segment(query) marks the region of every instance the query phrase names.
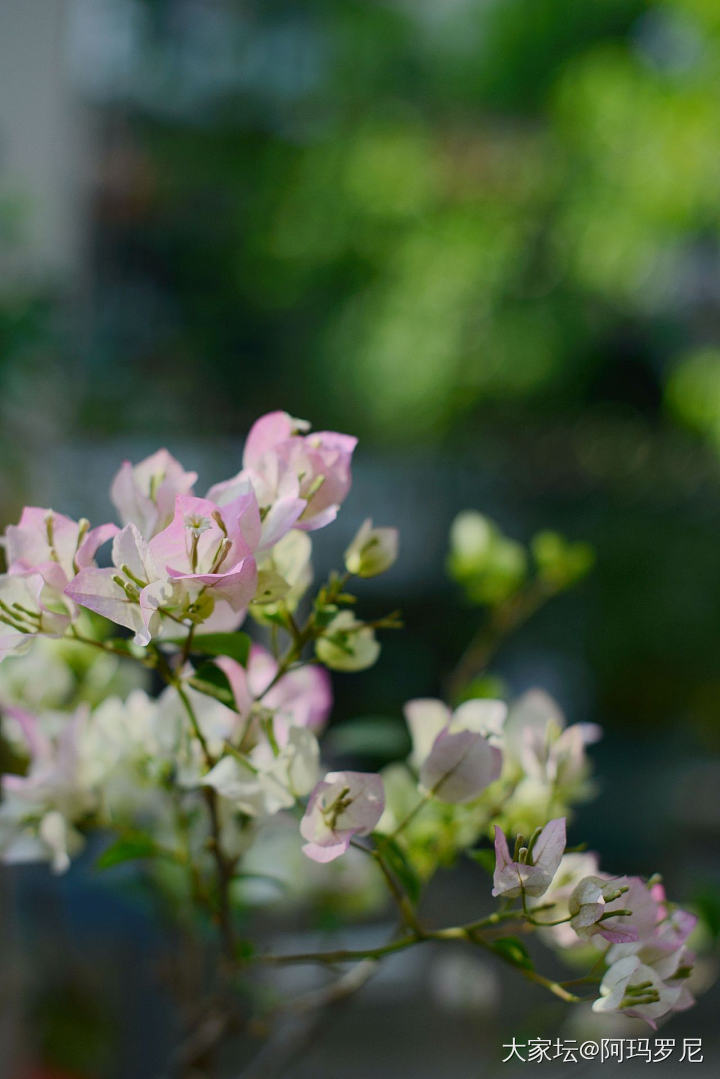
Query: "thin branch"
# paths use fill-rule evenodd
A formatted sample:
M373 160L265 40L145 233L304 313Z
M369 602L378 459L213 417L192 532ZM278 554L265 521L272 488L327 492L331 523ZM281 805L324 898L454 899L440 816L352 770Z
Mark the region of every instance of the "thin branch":
M521 591L492 610L486 623L476 632L447 681L448 696L451 701L456 701L469 683L486 669L489 662L507 636L522 625L560 590L537 578Z
M310 964L317 963L328 965L350 962L358 962L370 959L375 960L385 956L411 947L426 939L413 934L401 937L384 945L374 948L353 950L349 949L341 949L332 951L320 952L295 953L286 955L264 954L253 957L255 961L266 964L280 965L287 964Z
M232 960L236 959L235 935L233 926L230 899L230 888L234 874L235 861L225 857L221 844L221 824L219 816L217 796L214 788L204 785L202 792L208 811L211 833L209 846L215 862L218 881L218 917L224 949L228 958ZM212 767L215 762L201 729L188 695L179 683L175 682L175 688L188 716L194 733L202 749L208 768Z
M187 714L194 734L201 747L208 769L212 768L216 762L209 749L208 744L200 725L188 696L180 683L174 682L175 688Z
M156 666L154 658L144 654L140 655L123 648L118 648L108 641L97 640L93 638L85 636L78 631L74 625L71 629L70 639L75 641L95 648L112 655L138 662L148 667L153 668Z

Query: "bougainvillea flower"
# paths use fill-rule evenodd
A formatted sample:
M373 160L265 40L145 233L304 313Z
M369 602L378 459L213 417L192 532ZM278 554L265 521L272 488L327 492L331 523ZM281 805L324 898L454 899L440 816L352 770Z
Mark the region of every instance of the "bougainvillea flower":
M299 486L296 478L290 471L278 477L278 482L272 494L265 493L262 485L253 481L249 474L243 470L236 476L229 480L213 485L207 493L207 498L220 506L224 506L240 497L251 494L256 496L262 508L261 534L257 551L267 551L275 545L295 527L299 518L306 508L306 501L299 496ZM273 500L260 503L260 495Z
M39 507L25 507L18 524L8 527L6 531L6 551L9 573L39 573L49 586L61 591L79 571L92 565L98 548L118 532L117 526L109 523L91 529L87 520L76 521L52 510Z
M374 664L380 654L380 645L375 636L374 629L357 620L351 611L343 610L336 615L324 630L323 636L317 639L315 647L316 653L321 662L331 669L350 672L366 669Z
M270 520L278 536L292 526L308 531L323 527L334 519L351 486L351 459L358 439L334 432L306 432L309 425L280 410L261 417L251 428L245 445L242 470L236 477L212 488L207 496L219 501L232 497L250 480L262 510L264 522Z
M502 733L507 710L505 703L499 700L475 699L463 703L453 712L440 700L429 698L419 698L408 701L404 707L404 714L410 732L412 743L411 762L416 769L420 768L428 756L438 735L445 729L453 733L468 731L482 735L494 746L501 748L503 742Z
M346 567L349 573L365 578L373 577L381 574L391 567L397 558L399 539L398 529L389 527L373 527L371 519L367 518L358 531L350 545L345 552L344 559Z
M273 718L275 739L282 745L293 727L307 728L318 734L324 727L332 705L332 690L328 672L317 666L304 666L287 672L277 679L278 663L269 652L257 644L253 644L250 649L246 667L228 657L218 657L216 663L226 675L233 694L236 713L242 726L253 715Z
M384 808L384 792L382 780L376 773L344 772L329 772L311 793L306 810L300 825L301 836L307 841L302 849L307 856L315 861L323 863L334 860L346 852L353 837L369 834L376 827Z
M568 905L572 926L580 937L587 938L597 934L613 944L635 942L653 935L662 913L658 898L651 887L639 877L591 875L579 882L570 897Z
M443 802L460 804L477 798L488 785L500 777L502 767L502 752L496 747L491 745L485 736L477 732L465 730L455 732L447 728L440 732L420 770L420 781L422 788Z
M586 877L599 874L599 859L597 854L591 851L581 852L574 851L563 855L556 873L549 887L540 899L530 899L528 906L530 910L535 906L552 904L552 913L543 915L543 921L556 922L565 917L570 918L568 906L570 896L579 882ZM561 948L576 948L584 944L568 921L560 921L560 924L548 925L539 930L540 935L548 941Z
M221 507L210 500L188 496L177 496L172 522L166 528L149 541L148 550L156 565L173 577L215 575L230 572L241 560L254 552L260 540L260 517L257 502L253 494L248 493Z
M308 793L316 782L319 764L319 749L317 740L309 729L296 727L289 731L282 747L277 751L271 747L267 739L258 742L247 756L226 755L202 778L202 784L213 788L239 810L251 816L269 815L292 806L297 798Z
M596 934L611 942L623 942L638 940L638 930L631 925L629 919L631 914L630 901L627 897L629 890L629 885L624 878L610 878L591 875L580 880L569 897L568 904L571 926L580 937L588 938Z
M681 989L672 1002L671 1011L681 1011L692 1006L694 1000L685 982L692 971L695 955L687 948L687 940L698 921L695 915L679 908L668 910L661 885L649 888L646 884L645 889L655 903L655 923L650 927L648 917L636 941L615 943L609 947L606 958L610 966L624 959L633 957L650 969L672 990Z
M135 525L130 523L118 533L113 542L112 553L113 568L90 568L82 570L65 589L65 594L76 603L134 631L138 643L147 643L157 632L160 626L146 625L140 610L139 601L141 591L149 585L150 581L158 579L158 573L149 555L146 543Z
M41 573L21 573L17 572L0 575L0 659L13 653L18 654L27 651L37 636L60 637L66 632L75 612L70 602L58 590L47 584Z
M92 796L82 780L77 742L81 726L87 722L88 711L85 706L67 721L55 739L48 738L41 729L36 717L21 709L5 707L22 730L30 756L30 764L26 775L7 774L2 776L2 803L0 807L0 853L5 862L19 862L47 860L55 872L62 873L70 866L70 856L82 847L82 839L73 826L73 821L80 819L92 806Z
M180 463L165 449L161 449L134 466L129 461L125 461L112 482L110 494L123 525L134 524L146 541L166 527L173 518L176 496L191 494L198 473L185 471Z
M551 883L560 864L566 844L566 818L556 818L547 823L528 847L521 848L520 859L516 861L511 858L505 834L499 826L495 826L495 864L493 896L516 897L523 893L535 897L543 895Z
M613 962L605 974L600 986L600 996L592 1005L593 1011L601 1013L621 1012L631 1017L644 1019L655 1030L657 1021L673 1011L682 1010L692 1002L681 980L666 984L654 968L644 964L638 955L628 955Z
M129 524L115 537L112 556L115 569L84 569L65 590L75 602L135 631L137 643L144 644L161 632L165 618L182 621L186 619L216 629L232 629L240 622L255 593L258 572L251 552L260 537L260 521L255 497L250 493L221 508L206 499L178 495L172 523L146 544L135 525Z
M262 706L273 712L276 718L289 726L306 727L316 732L323 730L332 706L332 689L329 675L325 669L317 665L307 665L287 672L274 682L278 669L277 662L267 650L254 643L250 650L246 669L247 687L252 698L261 698Z
M587 764L584 750L586 746L598 740L603 732L596 724L580 723L566 727L565 718L554 700L542 690L533 689L522 695L511 707L505 726L506 747L509 759L515 762L526 777L574 790L582 784L586 776Z

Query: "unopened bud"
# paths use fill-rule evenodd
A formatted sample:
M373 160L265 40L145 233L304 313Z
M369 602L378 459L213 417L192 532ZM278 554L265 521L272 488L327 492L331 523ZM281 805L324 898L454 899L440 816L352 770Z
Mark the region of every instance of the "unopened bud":
M348 571L355 575L366 578L378 575L386 571L396 561L398 549L398 531L393 528L373 528L371 519L367 519L363 524L345 553L345 564Z

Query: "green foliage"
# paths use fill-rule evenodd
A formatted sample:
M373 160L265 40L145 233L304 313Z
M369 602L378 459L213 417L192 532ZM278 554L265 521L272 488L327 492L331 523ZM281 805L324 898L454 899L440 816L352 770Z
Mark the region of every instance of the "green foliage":
M504 960L511 963L515 966L528 970L532 970L534 966L531 958L524 943L517 937L508 936L496 939L492 943L493 950L503 957Z
M456 517L451 529L448 568L450 574L462 587L470 603L497 608L517 598L519 605L527 601L532 609L537 603L531 592L538 587L549 595L578 583L589 571L594 563L594 552L589 544L582 542L569 542L557 532L546 530L533 537L528 551L519 543L505 536L493 521L476 511L464 511ZM529 577L528 568L532 557L536 571L535 579ZM478 691L469 695L484 695L481 682Z
M131 834L124 834L108 846L96 860L95 869L104 870L129 861L153 857L158 853L157 847L151 836L140 832L135 832Z
M416 905L419 900L422 888L422 880L403 848L394 838L376 832L373 837L375 841L377 850L398 880L411 902Z
M671 372L666 385L665 400L669 413L687 427L704 436L720 450L720 349L706 348L692 352L681 358Z
M236 701L229 681L223 670L213 662L207 661L197 667L193 676L188 679L188 683L197 691L218 700L227 707L237 711Z
M466 511L458 515L453 524L450 539L451 546L448 562L448 569L451 575L463 588L469 600L473 603L495 605L503 602L516 592L525 579L527 560L525 552L521 545L503 535L496 524L483 515L475 511Z
M712 5L686 0L548 0L432 5L332 5L315 0L288 14L287 4L223 8L228 20L226 77L216 82L197 41L179 46L169 17L139 23L133 56L136 92L125 107L130 145L152 180L151 195L131 169L116 195L134 209L113 222L114 271L97 273L97 306L83 363L94 375L68 403L80 425L105 432L124 426L237 431L239 407L251 415L266 403L268 378L302 414L311 414L319 393L338 425L396 444L476 433L477 414L491 415L504 403L511 424L592 404L601 375L618 364L614 343L631 325L648 378L661 393L668 363L704 339L706 324L687 295L703 253L717 243L715 86L720 57L720 33ZM0 338L10 341L2 356L20 356L38 303L15 296L0 304ZM306 61L291 68L273 58L278 40L290 41ZM181 67L183 56L208 78L199 99ZM136 326L128 318L127 293L139 296L151 316ZM17 210L7 207L4 231L16 235ZM196 386L203 384L205 408L196 409Z
M249 636L242 632L233 632L231 633L216 633L198 634L193 637L192 644L192 652L209 656L226 656L246 667L251 642Z
M471 679L458 695L458 702L461 703L466 700L479 699L486 699L495 700L508 698L508 688L503 679L493 674L483 674Z
M535 536L531 543L531 549L537 568L539 578L548 584L553 590L560 590L569 587L583 578L592 568L594 561L594 552L589 544L581 542L570 543L559 534L552 531L543 531Z

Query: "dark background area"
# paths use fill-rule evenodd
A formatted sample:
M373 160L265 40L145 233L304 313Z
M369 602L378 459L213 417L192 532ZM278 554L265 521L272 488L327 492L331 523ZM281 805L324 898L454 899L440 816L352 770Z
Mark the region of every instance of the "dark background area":
M99 519L110 510L105 490L119 463L165 444L208 483L238 470L243 434L256 416L275 407L360 437L353 490L338 524L318 537L318 570L334 564L364 516L401 528L402 556L394 571L366 588L367 608L403 607L408 630L386 639L380 663L365 675L335 676L336 722L360 714L399 716L404 699L437 693L478 619L444 575L448 527L456 512L477 507L522 541L544 526L592 543L598 561L582 586L554 601L501 650L493 667L513 694L538 683L557 696L571 720L599 721L606 737L593 753L601 783L598 801L579 812L576 830L617 871L664 872L671 894L684 901L716 895L720 884L720 674L718 670L720 477L720 10L714 0L466 0L257 2L225 0L5 0L0 16L0 445L0 504L9 523L26 500ZM126 1054L141 1027L161 1045L166 1014L134 1026L106 975L116 950L143 933L158 947L152 918L96 880L85 861L65 882L52 882L43 868L12 875L21 896L23 949L40 949L29 1000L50 1014L74 985L69 1027L90 1001L98 1010L95 1027L124 1014ZM448 1075L475 1076L465 1032L445 1053ZM673 1021L674 1036L697 1034L718 1007L710 995L698 1010ZM154 1075L130 1055L133 1064L74 1066L81 1075ZM404 1060L373 1074L423 1076L410 1051ZM312 1075L349 1076L330 1051ZM483 1028L474 1035L494 1062L498 1037ZM361 1011L353 1045L365 1037L373 1018ZM34 939L40 922L52 943L48 958ZM155 1000L149 974L139 999ZM99 911L90 931L83 909Z

